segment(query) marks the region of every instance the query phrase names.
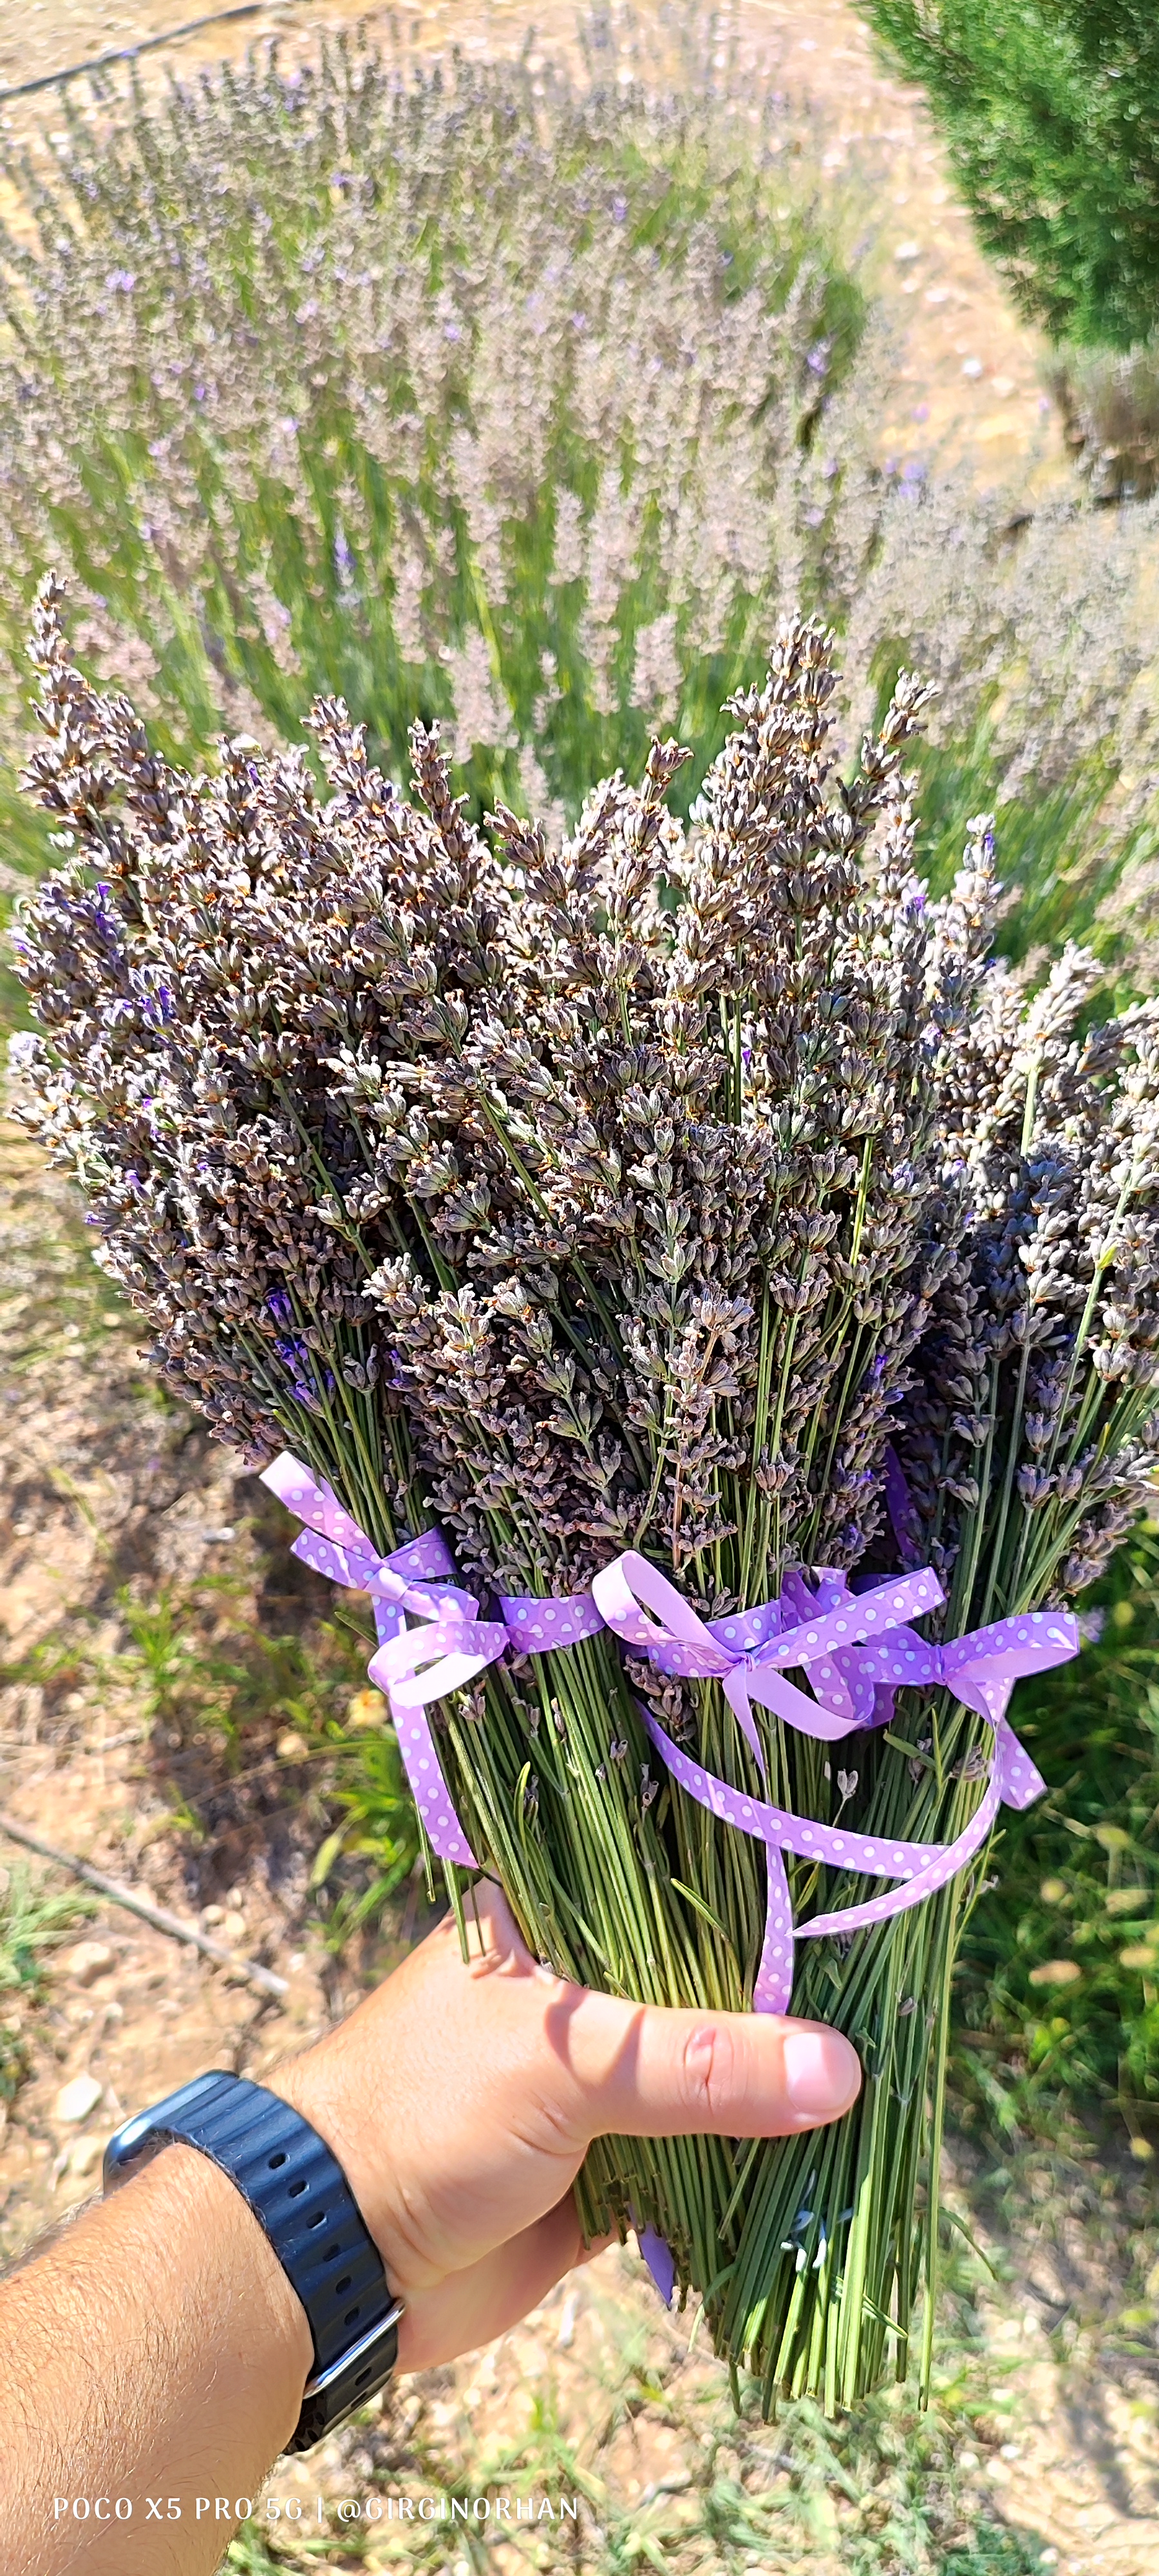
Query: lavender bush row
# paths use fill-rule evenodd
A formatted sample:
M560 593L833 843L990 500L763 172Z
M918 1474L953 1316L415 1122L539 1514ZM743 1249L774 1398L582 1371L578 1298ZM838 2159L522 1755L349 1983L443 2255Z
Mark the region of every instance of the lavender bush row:
M199 757L219 730L300 738L313 696L341 692L388 769L402 771L411 722L439 719L476 814L500 795L570 825L594 776L644 763L650 726L674 726L695 750L675 797L684 809L721 741L721 702L760 677L765 640L782 612L816 608L846 631L857 695L840 717L847 749L880 713L899 662L938 681L919 804L923 853L939 888L950 884L969 814L999 808L1008 891L1024 897L1001 937L1017 954L1078 924L1149 972L1159 754L1154 676L1155 509L1108 514L1031 488L987 493L931 456L897 463L883 333L864 302L877 252L865 185L826 182L808 116L700 45L671 77L640 41L626 61L600 17L585 84L517 65L416 76L400 53L338 48L290 76L268 56L147 105L140 97L70 116L53 177L9 165L16 229L0 237L6 340L0 360L0 734L19 739L22 636L45 560L69 565L83 667L130 691L170 755ZM8 846L43 864L43 838L0 775Z
M4 305L13 336L0 376L0 487L10 538L0 602L14 660L40 564L65 546L89 612L79 640L120 683L151 697L173 747L205 744L225 721L298 734L316 693L341 691L396 769L415 719L436 717L476 798L522 794L573 819L593 775L646 754L649 727L682 719L709 757L721 699L747 671L778 605L812 582L828 546L838 492L858 441L843 401L866 320L863 294L793 165L783 102L729 93L710 71L699 95L655 97L598 53L589 87L518 65L409 72L398 55L336 46L314 68L283 75L272 55L112 120L75 118L50 189L13 170L27 228L3 239Z

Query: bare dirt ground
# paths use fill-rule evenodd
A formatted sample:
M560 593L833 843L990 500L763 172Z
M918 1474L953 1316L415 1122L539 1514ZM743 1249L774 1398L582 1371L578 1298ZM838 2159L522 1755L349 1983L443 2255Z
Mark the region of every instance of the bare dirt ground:
M255 2073L325 2025L422 1925L413 1903L376 1942L331 1956L308 1887L312 1860L335 1820L339 1772L288 1678L232 1733L169 1687L186 1650L236 1656L240 1629L321 1639L330 1596L285 1557L285 1530L257 1487L187 1421L161 1405L136 1355L136 1330L93 1273L75 1208L10 1128L0 1147L0 1650L10 1678L0 1695L0 1805L287 1976L285 2003L274 2005L110 1905L80 1922L53 1966L43 2004L0 2001L0 2021L22 2022L29 2072L0 2136L0 2251L12 2253L91 2191L102 2140L117 2117L214 2061ZM1148 2576L1158 2563L1155 2197L1126 2164L1058 2157L981 2203L965 2165L959 2185L1001 2273L983 2315L997 2399L962 2464L991 2513L1039 2536L1060 2576ZM561 2469L572 2443L590 2481L589 2523L632 2515L627 2563L682 2564L708 2477L756 2475L749 2454L721 2448L721 2373L688 2345L688 2320L662 2318L629 2256L610 2254L495 2350L400 2390L375 2427L275 2472L273 2491L303 2505L391 2481L417 2492L450 2481L466 2456L478 2475L523 2443ZM885 77L843 0L738 0L736 37L794 96L814 102L831 177L865 172L885 216L881 285L902 335L891 433L901 454L965 448L989 480L1042 451L1042 473L1061 471L1061 452L1039 392L1040 349L980 259L918 93ZM0 89L11 89L184 24L197 0L35 0L0 23ZM422 51L570 42L572 8L523 0L406 0L369 18ZM141 57L142 78L161 81L275 34L291 54L364 14L338 0L284 0ZM822 2499L801 2543L800 2567L827 2576L844 2562L854 2520ZM0 118L19 142L57 126L59 89L0 101ZM490 2550L495 2566L555 2565L542 2531ZM175 1630L143 1648L129 1606L168 1603ZM323 1705L342 1714L342 1671L319 1645ZM765 2484L793 2483L767 2432ZM82 2118L60 2097L77 2077L91 2078ZM763 2564L730 2548L701 2565ZM411 2556L410 2537L385 2527L378 2540ZM0 1835L0 1867L20 1864Z

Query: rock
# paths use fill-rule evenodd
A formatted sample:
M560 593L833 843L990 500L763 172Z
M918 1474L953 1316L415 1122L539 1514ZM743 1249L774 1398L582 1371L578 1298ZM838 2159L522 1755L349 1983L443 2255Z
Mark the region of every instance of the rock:
M59 2123L69 2124L83 2122L95 2108L102 2098L102 2084L90 2073L83 2073L76 2076L60 2090L54 2106L54 2117Z
M276 1744L276 1753L279 1760L291 1764L299 1764L308 1760L310 1755L310 1748L304 1737L292 1730L287 1730L278 1737Z
M221 1927L222 1935L227 1941L235 1943L245 1938L246 1926L244 1916L238 1911L227 1911L224 1915Z
M104 2149L102 2138L92 2135L87 2135L74 2142L69 2152L68 2168L71 2173L83 2179L89 2176L102 2161Z
M220 1904L209 1904L202 1909L201 1916L202 1925L210 1930L223 1922L225 1910Z
M108 1945L94 1940L83 1940L62 1954L60 1965L62 1972L75 1984L86 1988L94 1983L97 1978L110 1972L116 1964L115 1953Z

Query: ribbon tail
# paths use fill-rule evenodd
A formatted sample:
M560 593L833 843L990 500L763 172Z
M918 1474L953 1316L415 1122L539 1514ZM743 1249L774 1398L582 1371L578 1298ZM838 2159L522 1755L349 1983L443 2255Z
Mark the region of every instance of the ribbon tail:
M461 1686L503 1652L507 1638L506 1629L461 1621L403 1633L380 1646L368 1665L370 1678L386 1692L406 1774L424 1830L437 1857L464 1867L479 1867L455 1810L427 1714L427 1702Z
M670 2308L676 2279L675 2259L667 2242L652 2226L636 2224L638 2250L650 2273L657 2292L666 2308Z
M422 1824L435 1855L467 1869L479 1866L457 1816L425 1710L402 1706L391 1696L390 1705L401 1757ZM376 1656L369 1668L372 1678L381 1682L382 1677L375 1672Z
M1023 1810L1046 1792L1047 1784L1006 1719L996 1729L995 1777L1002 1803L1016 1810Z
M774 1845L766 1843L767 1886L765 1935L753 1991L753 2011L783 2014L788 2011L792 1992L794 1956L794 1933L789 1885L782 1852Z
M729 1687L729 1681L739 1677L747 1683L747 1693L799 1732L820 1741L837 1742L858 1728L858 1719L837 1714L819 1699L814 1699L786 1680L780 1671L758 1662L746 1675L728 1675L724 1682L725 1693L735 1707Z
M885 1921L934 1895L963 1869L986 1840L995 1821L1002 1798L996 1771L973 1818L952 1844L931 1847L929 1862L905 1883L870 1901L813 1918L808 1924L799 1927L798 1938L850 1933Z
M430 1845L439 1858L467 1868L479 1867L456 1814L418 1686L407 1689L405 1679L418 1662L430 1663L432 1646L453 1646L440 1667L439 1690L455 1688L504 1650L506 1630L472 1625L479 1604L454 1583L455 1563L440 1532L427 1532L384 1560L342 1507L330 1487L318 1481L287 1451L262 1472L262 1481L307 1524L291 1547L294 1556L342 1585L371 1590L378 1644L368 1676L386 1692L407 1778ZM406 1610L435 1630L407 1631L404 1615ZM449 1603L452 1607L452 1635L445 1635ZM419 1587L439 1584L437 1594Z
M754 1756L761 1775L765 1774L765 1760L752 1712L748 1675L743 1666L739 1665L722 1676L723 1693Z

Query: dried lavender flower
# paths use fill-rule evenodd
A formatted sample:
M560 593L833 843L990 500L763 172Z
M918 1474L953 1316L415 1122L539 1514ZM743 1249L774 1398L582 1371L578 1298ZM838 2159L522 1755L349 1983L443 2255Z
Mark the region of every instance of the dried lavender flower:
M1106 1562L1154 1473L1159 1300L1159 1013L1151 1003L1088 1027L1099 969L1069 947L1039 985L987 962L998 893L989 819L974 818L957 884L935 903L917 877L909 751L927 694L907 673L855 765L834 760L834 643L820 623L794 615L777 632L764 685L741 693L686 826L666 809L683 748L655 739L637 787L618 772L595 787L563 839L502 801L483 832L471 822L434 726L412 732L413 794L382 776L338 699L310 717L326 794L302 755L224 739L213 772L193 776L159 757L126 699L97 693L70 661L51 579L36 612L41 734L26 785L57 823L66 859L23 910L18 956L40 1028L14 1050L23 1108L90 1196L105 1264L151 1322L164 1375L255 1457L284 1442L326 1477L379 1545L438 1520L479 1597L576 1593L625 1545L645 1549L710 1618L776 1598L794 1568L884 1569L902 1551L942 1573L946 1637L1074 1591ZM767 1893L761 1846L656 1774L642 1704L720 1780L831 1824L852 1799L869 1838L950 1843L977 1809L991 1758L990 1731L946 1689L906 1694L895 1726L862 1730L855 1765L761 1711L759 1766L717 1683L665 1678L607 1632L505 1660L435 1720L470 1846L497 1868L533 1949L564 1973L643 1999L732 2008L752 1999ZM836 2133L823 2188L807 2141L763 2149L742 2168L725 2140L598 2141L579 2186L585 2225L660 2227L684 2281L704 2290L717 2343L777 2384L855 2399L883 2370L893 2306L905 2332L916 2278L915 2193L933 2033L953 1962L954 1886L864 1932L804 1943L795 2001L848 2027L880 2083ZM796 1918L822 1910L818 1863L792 1861ZM838 1872L849 1904L876 1887Z

